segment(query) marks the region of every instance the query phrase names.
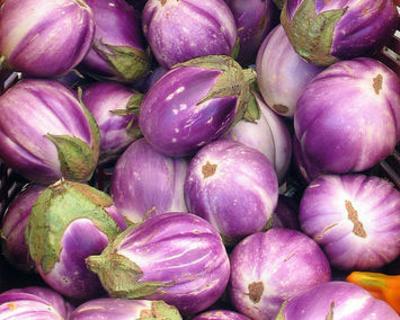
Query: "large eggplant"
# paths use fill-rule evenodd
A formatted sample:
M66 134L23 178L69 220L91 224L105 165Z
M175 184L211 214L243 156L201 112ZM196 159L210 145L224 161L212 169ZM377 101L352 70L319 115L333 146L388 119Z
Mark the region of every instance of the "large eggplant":
M311 166L316 166L320 172L335 173L359 172L370 168L392 153L397 143L400 139L400 79L394 72L378 61L368 58L359 58L349 61L338 62L322 72L308 85L298 102L294 120L296 135L301 145L301 150L304 157Z
M339 60L345 60L368 55L381 48L394 31L398 24L398 15L395 3L391 0L341 0L333 1L311 0L287 0L282 12L281 21L296 52L305 59L317 65L329 65Z
M0 3L0 66L2 59L8 67L35 77L52 77L62 75L80 63L91 47L95 30L95 26L92 13L85 1L77 0L6 0Z
M85 70L96 75L125 82L130 82L146 75L150 68L150 63L144 47L144 40L141 29L141 18L139 13L131 6L127 4L125 0L85 0L87 4L92 9L96 26L95 36L92 48L83 61L82 65Z
M230 268L229 260L221 239L215 229L203 219L188 213L167 213L152 217L137 227L132 227L122 234L98 256L89 257L87 261L90 269L98 274L104 287L112 297L135 299L163 300L169 304L174 305L184 314L192 314L200 312L208 308L222 295L229 280Z
M263 230L271 216L276 206L278 198L278 186L276 174L270 162L261 152L236 142L221 140L205 146L191 162L185 184L185 193L189 211L198 215L210 222L221 234L225 243L231 245L247 235Z
M56 81L44 80L22 80L0 96L0 156L8 166L14 169L25 177L35 182L46 184L52 183L63 177L70 180L85 181L90 179L97 164L99 153L99 134L97 124L88 110L80 104L72 92Z
M295 110L297 101L303 92L305 88L318 73L323 69L303 60L294 50L282 26L280 24L272 31L264 41L258 53L257 58L256 65L258 86L263 97L270 108L280 115L288 117L293 117Z
M324 254L315 242L300 232L287 229L272 229L265 233L257 233L248 237L236 246L231 256L232 272L230 286L230 296L235 308L252 319L257 320L272 320L277 314L282 303L286 300L308 291L314 287L330 280L331 273L328 261Z
M148 0L143 12L143 29L153 53L160 65L166 68L170 68L174 65L194 58L211 55L229 55L233 52L237 39L237 31L235 21L231 11L227 5L223 0L204 0L200 1L192 0Z
M25 233L26 239L30 254L36 265L36 269L40 274L45 282L55 290L65 296L77 299L86 299L98 296L103 293L100 283L95 274L89 271L85 264L85 260L88 256L101 253L108 243L116 237L126 226L124 219L116 211L109 196L87 185L64 181L60 181L43 191L33 207Z
M2 245L2 254L11 264L20 270L25 271L30 271L34 269L34 263L30 257L24 235L28 220L32 210L32 207L41 193L46 188L39 185L30 185L14 199L8 208L2 220L1 236L3 240Z
M82 100L85 105L93 115L99 127L101 139L100 142L100 148L101 152L100 157L102 162L115 158L131 143L141 135L138 126L138 111L140 103L142 99L142 95L120 84L109 82L103 82L90 85L83 90Z
M363 269L375 269L381 267L397 258L400 254L400 193L388 182L380 178L361 175L349 175L345 176L321 176L312 182L306 190L301 201L300 212L300 221L302 230L323 247L332 265L348 270Z
M167 157L154 150L144 139L140 139L132 144L119 159L115 167L112 178L111 193L116 206L121 213L128 219L134 223L138 223L154 215L167 212L187 212L184 194L184 183L187 172L187 161L184 159L175 159Z
M184 156L193 154L196 150L219 137L229 129L233 123L241 119L245 111L250 97L249 85L246 80L250 80L253 73L249 70L244 72L238 63L228 56L209 56L192 60L179 65L170 71L154 84L143 100L140 110L139 124L145 138L155 149L169 156Z
M201 314L194 318L193 320L250 320L249 318L243 315L239 314L235 312L224 310L212 310L214 311L209 311Z
M275 320L329 320L333 319L348 320L398 320L399 316L396 313L389 305L382 301L375 299L365 290L355 285L349 283L336 281L323 284L305 293L294 298L283 304L279 314Z

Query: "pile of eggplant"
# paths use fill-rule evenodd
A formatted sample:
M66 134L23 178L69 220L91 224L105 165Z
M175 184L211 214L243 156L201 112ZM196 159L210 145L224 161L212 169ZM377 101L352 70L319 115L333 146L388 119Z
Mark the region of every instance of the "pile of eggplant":
M399 25L399 15L394 0L200 0L0 0L0 71L18 73L20 79L0 95L0 159L27 183L7 209L1 224L2 254L13 268L40 280L41 285L17 287L0 293L0 319L47 320L133 319L148 320L391 320L400 319L400 282L382 273L400 257L400 192L389 182L370 173L372 168L394 152L400 140L400 76L375 58ZM97 183L99 172L106 170L111 177L100 190Z

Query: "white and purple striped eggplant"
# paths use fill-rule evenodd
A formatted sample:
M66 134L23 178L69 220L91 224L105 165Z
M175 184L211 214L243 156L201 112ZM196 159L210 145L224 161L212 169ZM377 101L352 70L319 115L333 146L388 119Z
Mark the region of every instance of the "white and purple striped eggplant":
M231 255L231 266L232 270L230 284L230 297L235 308L252 319L257 320L274 320L283 302L330 280L331 270L327 259L317 243L298 231L277 228L269 230L265 233L257 233L248 237L237 245Z
M264 41L258 53L256 64L258 86L261 94L269 107L277 113L283 116L289 117L293 117L296 107L297 100L299 99L305 88L318 73L323 69L303 60L294 50L285 33L283 28L280 24L270 33Z
M92 10L96 27L95 37L92 48L83 61L82 67L86 71L95 75L120 81L126 82L130 82L146 75L150 68L149 58L145 52L143 35L142 35L140 14L131 6L127 4L125 0L85 0Z
M235 312L226 310L212 310L214 311L209 311L201 314L195 317L193 320L250 320L249 318L245 316Z
M7 260L7 261L20 270L25 271L32 271L34 268L34 263L30 257L29 254L24 235L26 226L34 204L42 191L46 188L39 185L31 185L18 195L8 208L2 220L1 234L2 240L2 254Z
M96 275L88 270L84 260L91 255L100 253L120 232L126 228L126 222L113 206L111 197L87 185L64 181L60 181L43 191L33 207L25 234L30 254L43 280L56 291L68 297L78 299L87 299L101 295L103 291Z
M269 160L259 151L236 142L225 140L221 140L205 146L193 159L190 164L185 184L185 194L189 211L207 220L219 231L227 245L231 245L246 236L264 229L276 206L278 198L278 183L276 174Z
M306 60L318 65L329 65L339 60L346 60L370 54L381 48L394 31L398 24L398 15L395 3L391 0L339 0L333 1L311 0L287 0L282 11L281 21L296 52Z
M174 307L169 305L162 301L133 300L121 299L104 298L102 299L98 299L87 302L79 306L71 315L67 320L97 320L101 319L124 320L182 320L178 310Z
M177 66L162 77L159 81L155 83L145 96L140 109L139 124L145 138L155 149L169 156L184 156L192 154L199 148L216 139L229 130L234 123L242 118L250 97L250 91L248 82L253 74L250 70L244 71L237 62L227 56L209 56L192 60Z
M100 156L101 162L105 162L116 157L134 141L141 135L138 125L138 111L142 98L142 94L134 91L120 84L111 82L104 82L102 83L95 83L87 87L83 90L82 101L92 114L98 124L100 132Z
M239 41L239 53L237 60L243 65L248 65L254 63L257 52L263 40L271 29L273 25L275 13L276 10L272 0L224 0L229 6L234 16L237 26Z
M229 279L230 271L230 265L228 257L220 236L212 226L204 220L192 214L186 213L167 213L152 217L137 227L132 227L123 233L98 256L89 257L87 261L89 268L98 274L104 287L112 297L134 299L162 300L169 304L176 306L183 314L193 314L203 311L212 305L223 294Z
M143 138L133 143L118 160L113 173L111 189L111 193L116 206L121 214L134 223L139 223L151 216L162 213L169 212L187 212L184 194L184 183L187 172L187 161L184 159L175 159L167 157L153 149Z
M55 77L65 73L80 63L91 47L95 30L95 26L92 13L85 1L81 0L5 0L0 6L0 66L2 58L8 67L35 77Z
M237 39L237 31L235 21L231 11L226 3L222 0L149 0L146 4L143 13L143 27L144 33L149 43L153 53L160 65L166 68L170 68L177 63L181 63L194 58L211 55L230 55L234 50Z
M224 137L229 140L237 141L245 145L256 149L264 154L268 158L275 169L280 183L282 182L290 165L292 153L292 146L291 137L287 127L281 118L271 111L262 99L259 94L253 92L244 119L235 125Z
M86 181L90 179L97 164L99 153L99 134L97 124L90 113L77 99L72 92L56 81L42 80L22 80L0 96L0 157L12 168L25 177L35 182L46 184L52 183L63 177L67 179L79 181Z

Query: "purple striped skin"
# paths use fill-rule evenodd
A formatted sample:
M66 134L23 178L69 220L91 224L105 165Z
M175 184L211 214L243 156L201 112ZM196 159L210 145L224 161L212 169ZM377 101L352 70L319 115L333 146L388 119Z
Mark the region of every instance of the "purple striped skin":
M394 1L380 0L368 0L364 1L352 0L324 1L326 0L288 0L282 12L281 20L297 52L307 60L320 65L328 65L335 62L335 60L345 60L357 57L369 55L380 49L387 40L394 32L398 24L398 15ZM299 15L300 7L307 3L310 5L307 14L309 17L310 21L315 20L317 15L329 12L340 12L340 15L333 22L331 31L323 28L312 30L312 25L308 24L308 20L299 21L298 26L292 23ZM312 41L317 36L321 37L311 46L308 42ZM322 49L324 41L326 48ZM314 30L320 30L319 33Z
M85 105L93 115L99 127L101 139L100 142L101 156L101 161L104 162L121 154L132 142L138 138L138 118L133 112L125 115L121 115L112 113L118 110L122 111L128 109L130 100L135 96L140 94L118 83L108 82L99 82L91 85L83 90L82 100Z
M341 176L325 175L314 180L306 190L302 198L299 215L302 230L316 241L325 251L332 265L345 270L372 270L384 266L397 258L400 253L400 193L388 182L380 178L361 175L353 175Z
M205 146L193 159L190 164L185 184L185 193L187 205L189 210L210 222L221 234L225 244L230 245L250 234L263 230L271 216L276 206L278 198L278 183L276 174L268 159L260 152L252 148L247 147L239 143L225 140L221 140Z
M7 165L31 181L43 184L48 184L59 180L62 176L82 180L90 179L97 162L99 148L97 127L89 113L79 102L70 90L55 81L45 80L22 80L5 92L0 98L0 155ZM56 146L49 138L49 134L57 136L67 136L71 138L78 138L91 151L90 158L78 159L74 157L69 163L72 167L66 167L64 173Z
M8 208L6 213L2 220L2 227L1 231L3 240L2 247L2 254L7 260L7 261L20 270L28 272L34 270L34 263L30 257L29 254L24 235L25 230L32 207L35 202L44 188L43 186L35 185L31 185L18 195Z
M262 44L257 56L256 66L258 86L262 95L268 106L278 114L287 117L293 117L296 107L296 103L306 87L318 73L322 71L323 69L304 61L294 50L288 39L282 26L279 25L269 34Z
M282 303L286 300L301 294L321 284L330 280L331 273L328 261L322 251L314 241L297 231L286 229L272 229L264 233L257 233L248 237L238 244L231 255L231 265L230 296L235 309L255 320L274 320Z
M85 0L88 6L92 9L96 26L96 30L93 45L87 56L85 57L81 66L84 70L98 76L124 82L131 82L138 79L146 74L148 70L148 59L145 52L144 39L141 28L141 18L139 12L129 5L123 0ZM125 66L117 67L107 57L107 52L118 57L119 53L111 51L118 47L131 49L141 57L126 57ZM138 69L137 73L130 73L133 71L127 69L127 64L138 64ZM124 58L123 53L119 57ZM111 45L110 49L106 48Z
M358 58L351 61L343 61L335 64L318 75L305 90L298 102L294 120L296 135L301 144L303 155L313 167L316 163L321 172L338 173L359 172L370 168L391 154L400 138L400 80L396 74L381 63L369 58Z
M62 75L80 63L90 49L94 36L95 26L91 10L84 1L76 0L55 0L50 2L46 0L6 0L0 9L0 52L4 57L7 65L13 69L27 74L34 77L53 77Z
M6 294L11 293L21 293L30 294L40 298L44 300L50 304L63 318L67 319L74 309L72 305L64 300L64 298L56 292L50 289L42 287L28 287L24 288L16 289L9 290L5 292Z
M295 297L286 304L282 306L282 310L276 320L323 320L327 319L354 320L397 320L400 318L396 313L388 304L373 297L365 290L353 284L339 281L336 281L323 284L299 296Z
M215 229L208 223L195 215L186 213L167 213L152 217L137 227L130 228L116 239L113 244L106 249L100 257L89 257L88 262L89 268L99 275L103 285L112 297L136 299L162 300L169 304L177 307L184 314L196 314L210 307L223 293L229 280L230 268L229 260L221 239Z
M235 312L224 310L216 310L212 311L209 311L201 314L195 317L193 320L250 320L249 318L245 316Z
M230 55L234 48L237 38L237 30L234 18L231 11L227 5L223 0L205 0L201 1L191 0L149 0L146 4L143 13L143 27L144 33L149 43L153 53L160 65L168 69L174 65L194 58L211 55ZM175 21L179 21L178 25Z
M272 228L284 228L298 230L300 229L299 223L296 211L294 209L294 205L291 199L284 196L279 196L278 203L273 215L272 220Z
M239 55L237 59L242 65L248 65L254 63L257 52L262 42L272 28L273 24L273 21L276 11L274 6L272 0L226 0L225 2L228 4L235 18L238 31L238 35L240 42L240 48Z
M33 294L18 292L5 292L0 295L0 319L25 320L27 319L32 320L65 320L64 316L58 312L57 308L54 307L51 302L44 299L43 298Z
M295 164L301 176L307 184L311 183L313 179L317 178L321 173L321 169L320 171L316 166L311 164L309 160L305 157L301 149L301 146L297 138L294 135L293 140L293 151Z
M182 320L177 310L173 307L168 305L161 301L133 300L105 298L101 299L98 299L87 302L79 306L70 316L69 320L97 320L101 319L105 320L109 319L118 320L134 320L132 319L143 320L149 319L156 320Z
M186 177L188 162L184 159L175 159L167 157L153 149L144 139L140 139L132 144L119 159L115 167L112 178L111 193L115 204L120 212L129 220L134 223L139 223L154 215L167 212L187 212L184 195L184 182Z
M260 119L254 123L247 121L244 119L235 125L225 136L226 139L239 142L245 145L256 149L264 154L270 161L274 167L280 182L282 182L290 165L292 153L292 146L291 137L288 129L282 119L272 112L258 94L252 93L255 97L261 113Z

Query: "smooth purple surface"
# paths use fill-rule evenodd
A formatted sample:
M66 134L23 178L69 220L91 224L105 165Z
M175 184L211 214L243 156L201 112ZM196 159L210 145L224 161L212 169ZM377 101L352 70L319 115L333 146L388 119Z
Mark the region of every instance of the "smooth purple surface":
M231 266L232 270L230 284L230 295L232 302L236 309L255 320L270 320L274 319L284 301L303 293L322 283L329 281L331 273L328 261L322 251L314 241L297 231L286 229L272 229L265 233L257 233L248 237L238 244L231 255Z
M294 120L296 135L300 142L303 154L309 161L311 165L317 164L321 171L336 173L358 172L370 168L385 158L393 152L396 144L400 139L400 81L397 75L387 67L381 63L369 58L360 58L350 61L343 61L333 65L318 75L306 89L298 102Z
M153 149L144 139L140 139L132 144L119 159L115 167L112 179L111 193L115 204L118 209L126 218L135 223L141 222L150 216L170 211L187 212L184 195L184 183L187 171L187 161L184 159L175 159L166 157Z
M84 89L82 99L85 105L92 113L99 127L101 138L100 144L101 152L101 156L103 160L121 153L129 144L133 142L136 136L132 131L138 124L138 120L136 114L118 115L111 112L117 110L124 110L128 107L128 103L131 98L138 93L120 84L111 82L99 82L91 85Z
M191 154L204 145L216 139L230 128L238 111L238 96L227 96L219 98L213 98L201 103L198 103L211 91L222 71L215 69L209 69L197 67L177 67L169 72L156 82L146 95L141 106L139 124L145 138L157 150L169 156L183 156Z
M318 242L324 249L331 263L337 267L350 270L369 269L378 268L392 261L400 255L400 193L388 182L380 178L360 175L348 175L346 176L322 176L312 182L305 192L301 202L300 213L300 221L303 231Z
M323 70L323 69L306 62L297 55L289 41L282 26L280 24L272 31L264 41L258 53L256 64L258 86L262 95L268 106L278 114L288 117L293 117L296 107L297 101L303 92L305 88L317 74Z
M272 220L272 228L285 228L297 230L300 228L298 218L297 212L295 208L295 205L291 199L284 196L279 196L277 207L275 209Z
M229 280L230 266L227 254L220 237L213 227L202 219L194 215L186 213L168 213L150 218L138 227L130 231L116 248L116 252L137 264L144 274L139 278L139 282L155 281L164 284L153 294L144 298L152 300L162 300L169 304L174 305L184 314L201 312L209 307L222 295Z
M47 184L57 181L62 175L56 146L46 137L47 134L72 136L80 139L92 147L96 144L93 140L89 121L82 107L71 91L55 81L43 80L22 80L0 96L0 155L7 165L25 177L35 182Z
M240 52L237 60L243 64L246 65L253 63L255 59L258 50L263 40L271 29L276 10L272 0L227 0L226 2L230 7L235 19L238 31L238 36L240 40Z
M329 319L352 320L398 320L399 316L396 313L389 305L382 301L375 299L365 290L353 284L345 282L330 282L321 285L305 293L290 300L282 312L282 320L322 320Z
M205 146L191 161L185 184L185 194L189 211L195 213L208 221L219 231L226 242L236 241L248 235L261 230L265 227L276 206L278 197L278 186L276 174L268 159L260 152L252 148L247 147L239 143L226 140L221 140ZM212 166L214 172L206 173Z
M261 112L260 119L255 123L250 122L243 120L236 124L225 136L227 139L239 142L249 147L255 148L266 156L274 167L280 182L282 182L285 176L291 161L292 151L292 146L291 137L288 129L282 119L271 111L259 95L254 93L257 102Z
M212 311L209 311L201 314L195 317L193 320L250 320L249 318L245 316L235 312L224 310L216 310Z
M33 205L45 187L37 185L31 185L20 193L10 205L3 218L1 230L3 242L2 253L7 260L7 261L20 270L27 271L32 271L34 268L34 263L29 255L28 248L26 244L24 234Z
M141 28L141 23L140 14L131 6L127 4L125 0L85 0L89 7L92 9L96 27L95 37L93 46L98 46L106 45L131 48L144 52L144 41ZM101 76L112 78L120 80L124 80L123 76L109 64L106 58L97 53L93 47L85 58L82 65L85 69Z
M37 77L51 77L60 75L67 72L78 64L84 57L92 44L95 27L91 10L84 2L75 0L6 0L0 9L0 53L6 58L6 62L15 70Z
M166 68L170 68L178 62L183 62L198 57L217 54L230 55L234 47L237 37L237 31L234 18L227 4L222 0L168 0L164 1L154 0L148 0L143 12L143 29L153 53L160 65Z

